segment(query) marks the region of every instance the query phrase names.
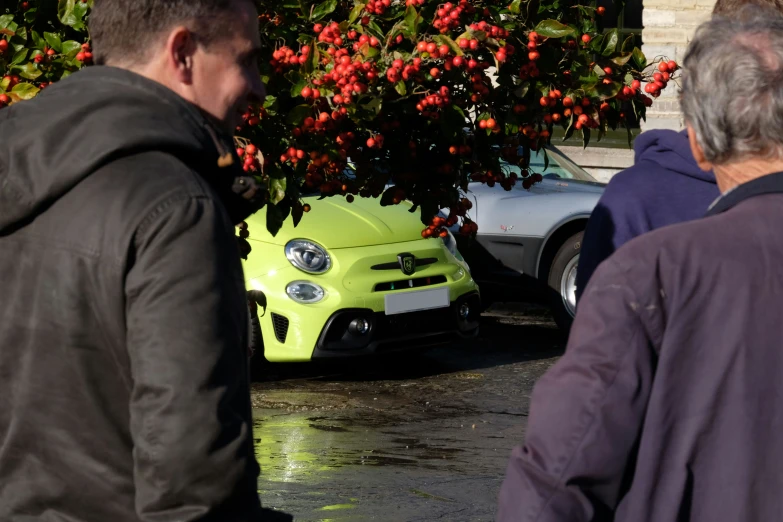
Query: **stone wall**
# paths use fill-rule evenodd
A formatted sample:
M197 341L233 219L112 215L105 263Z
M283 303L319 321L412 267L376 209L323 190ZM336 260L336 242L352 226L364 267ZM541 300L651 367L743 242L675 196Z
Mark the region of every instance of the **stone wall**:
M643 29L642 33L643 43L642 50L650 61L660 55L681 63L689 42L697 26L709 18L716 0L644 0L643 9ZM676 85L670 84L647 112L647 121L642 123L642 130L662 128L678 130L684 128L677 98L679 89Z

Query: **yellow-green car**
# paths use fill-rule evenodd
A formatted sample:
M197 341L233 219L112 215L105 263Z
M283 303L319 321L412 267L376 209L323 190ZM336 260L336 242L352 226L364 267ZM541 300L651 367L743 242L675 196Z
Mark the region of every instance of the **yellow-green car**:
M381 207L379 199L357 198L352 204L339 196L321 199L312 196L304 199L312 208L295 228L289 218L274 237L267 231L265 209L248 218L251 252L244 264L247 289L256 297L263 349L263 356L257 343L255 357L262 356L271 362L294 362L345 356L364 355L443 344L460 337L469 337L478 334L480 307L479 290L452 237L423 239L420 215L404 205Z

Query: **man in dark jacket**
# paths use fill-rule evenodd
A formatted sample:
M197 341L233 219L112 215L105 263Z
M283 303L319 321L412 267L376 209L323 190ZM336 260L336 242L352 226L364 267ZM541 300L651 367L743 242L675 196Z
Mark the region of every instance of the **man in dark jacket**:
M717 17L699 28L685 58L682 104L695 161L705 171L714 169L721 194L705 218L658 229L628 242L599 267L584 293L564 356L535 384L524 446L514 448L499 498L498 521L729 522L779 520L783 509L780 493L783 486L783 394L779 389L783 368L783 237L780 233L783 206L783 17L772 11L744 12L729 19Z
M712 171L701 171L693 158L685 129L679 132L663 129L644 131L634 142L635 159L633 166L615 175L609 182L589 220L582 241L576 279L576 296L578 301L597 267L621 246L637 236L662 227L703 217L707 209L720 194ZM782 0L717 0L711 14L730 16L747 4L783 11Z
M242 267L234 229L258 205L232 146L231 134L242 107L264 95L255 59L259 44L257 14L251 2L242 0L100 0L89 20L97 64L46 89L35 99L0 110L0 438L0 521L253 521L269 519L258 498L248 373L248 317Z

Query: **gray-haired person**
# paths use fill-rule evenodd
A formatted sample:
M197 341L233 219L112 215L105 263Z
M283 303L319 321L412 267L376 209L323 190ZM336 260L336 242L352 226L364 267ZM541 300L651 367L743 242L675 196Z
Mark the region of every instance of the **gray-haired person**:
M688 521L723 522L782 520L783 505L783 263L783 19L773 11L750 8L728 19L716 17L699 28L685 58L682 104L692 151L701 169L714 169L721 195L704 218L656 230L628 242L597 269L583 295L564 356L535 385L525 443L513 451L499 497L498 521L576 521L659 522Z

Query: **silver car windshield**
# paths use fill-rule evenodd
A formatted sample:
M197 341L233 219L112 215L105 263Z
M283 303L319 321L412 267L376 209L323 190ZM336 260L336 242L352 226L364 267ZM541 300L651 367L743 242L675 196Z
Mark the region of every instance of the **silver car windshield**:
M531 150L530 163L530 171L541 174L547 178L552 178L569 179L590 182L599 182L583 169L564 156L559 150L552 146L546 147L548 159L548 167L545 168L546 163L543 149L536 151ZM521 168L501 160L501 164L505 170L521 175Z

